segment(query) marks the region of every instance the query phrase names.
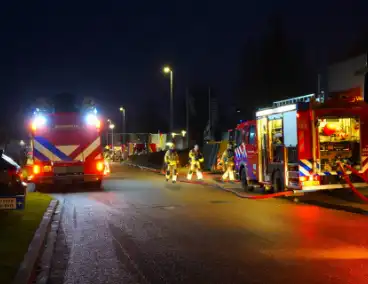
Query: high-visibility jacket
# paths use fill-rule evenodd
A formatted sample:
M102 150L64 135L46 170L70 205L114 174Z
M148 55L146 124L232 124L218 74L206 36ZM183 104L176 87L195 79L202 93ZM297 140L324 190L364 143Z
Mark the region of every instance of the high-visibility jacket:
M164 158L164 162L168 165L175 165L179 164L179 157L176 151L174 150L168 150L165 154Z
M201 152L197 151L196 152L193 148L189 153L189 159L190 161L188 162L193 163L198 162L203 163L204 159L204 158Z
M223 163L225 164L234 163L235 154L233 150L231 149L227 149L223 152L222 159Z

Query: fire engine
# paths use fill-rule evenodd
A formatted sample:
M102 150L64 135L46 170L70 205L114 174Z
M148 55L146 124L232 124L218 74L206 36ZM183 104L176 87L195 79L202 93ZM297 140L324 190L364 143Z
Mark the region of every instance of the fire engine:
M244 189L252 190L254 185L262 185L265 189L274 191L291 190L298 190L302 192L343 188L347 187L341 175L339 164L342 163L350 166L362 173L368 169L368 105L360 98L346 97L319 102L315 95L311 94L286 100L274 102L272 107L256 111L256 120L242 122L236 127L235 169L242 183ZM367 185L359 177L351 176L354 187L362 187Z
M101 121L97 113L96 109L89 109L86 111L77 111L73 109L71 113L69 108L69 112L51 111L50 112L37 110L33 114L29 122L31 138L32 157L27 164L31 169L28 175L28 180L36 185L36 189L40 187L55 184L72 184L77 183L88 184L100 188L103 176L107 174L108 170L108 166L103 159L103 151L101 143Z

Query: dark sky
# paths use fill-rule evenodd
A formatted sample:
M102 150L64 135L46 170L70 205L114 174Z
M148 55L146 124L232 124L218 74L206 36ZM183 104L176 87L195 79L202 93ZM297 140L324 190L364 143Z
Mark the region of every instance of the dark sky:
M5 105L16 107L26 98L51 95L64 91L71 91L83 96L94 96L103 104L107 112L111 112L120 104L126 105L132 114L138 112L140 104L150 96L163 108L168 107L168 79L159 71L163 64L169 63L174 67L176 96L182 96L186 85L196 82L211 85L220 97L227 98L232 94L238 75L238 60L245 41L250 37L257 37L265 31L267 17L276 10L282 13L291 36L303 42L307 48L309 64L314 68L324 64L329 53L342 51L361 33L368 10L368 1L314 1L236 1L232 0L222 1L148 1L121 1L10 1L0 6L1 66L0 90Z

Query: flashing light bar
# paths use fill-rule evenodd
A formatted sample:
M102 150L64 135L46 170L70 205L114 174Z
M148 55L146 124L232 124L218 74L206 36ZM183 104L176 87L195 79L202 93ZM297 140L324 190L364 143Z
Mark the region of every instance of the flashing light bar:
M91 113L86 116L86 121L88 125L95 125L97 129L101 127L101 122L96 115L96 114Z
M287 105L274 108L267 109L256 112L256 117L266 116L270 115L275 114L286 112L296 110L296 104L291 104L293 105Z
M31 129L35 131L37 128L45 126L45 125L47 121L45 117L41 115L37 115L33 120L31 124Z

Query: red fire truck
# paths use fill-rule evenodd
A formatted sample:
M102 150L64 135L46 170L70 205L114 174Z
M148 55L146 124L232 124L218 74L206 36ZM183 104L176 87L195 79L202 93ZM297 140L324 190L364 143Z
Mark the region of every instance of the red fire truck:
M348 164L362 173L368 169L368 105L359 98L353 98L348 96L332 99L322 103L318 102L313 94L287 100L275 102L272 107L256 111L256 120L243 122L236 127L235 167L244 188L250 190L255 185L260 185L272 191L293 190L314 191L347 187L341 175L339 163ZM367 186L359 177L350 176L355 187Z
M28 176L28 180L36 185L35 188L55 184L72 184L77 183L88 184L100 188L103 176L108 172L108 165L104 162L101 141L101 121L98 116L96 109L85 111L78 111L70 108L68 112L59 112L56 107L56 111L45 112L35 111L29 122L31 133L32 158L29 163L31 170Z

